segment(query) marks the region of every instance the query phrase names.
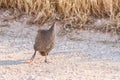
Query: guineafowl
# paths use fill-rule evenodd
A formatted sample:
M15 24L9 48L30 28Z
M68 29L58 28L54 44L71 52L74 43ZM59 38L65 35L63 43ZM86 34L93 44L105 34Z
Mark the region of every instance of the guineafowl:
M47 30L43 30L39 29L36 37L34 47L34 51L35 51L31 59L31 63L35 57L37 51L43 56L45 56L45 62L47 62L47 57L48 53L52 50L55 44L55 28L54 30L55 26L55 21L54 21L50 28Z

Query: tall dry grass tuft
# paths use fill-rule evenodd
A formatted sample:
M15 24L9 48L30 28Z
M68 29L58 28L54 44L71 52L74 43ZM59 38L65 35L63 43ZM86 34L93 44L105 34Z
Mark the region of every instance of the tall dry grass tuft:
M55 18L56 16L61 18L64 21L62 22L66 22L65 25L65 26L77 28L84 28L84 26L83 25L88 23L90 19L90 17L103 18L110 18L110 20L117 20L117 26L114 26L118 29L120 29L120 22L119 24L120 16L120 0L0 0L0 7L3 8L11 8L15 11L16 10L20 12L24 12L29 15L34 15L36 17L33 21L33 23L40 21L42 23L46 22L47 20Z

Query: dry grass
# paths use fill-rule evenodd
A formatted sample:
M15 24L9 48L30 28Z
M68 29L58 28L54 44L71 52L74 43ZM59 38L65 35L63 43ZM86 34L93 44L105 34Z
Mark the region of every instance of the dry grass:
M57 16L58 17L62 19L60 20L64 20L62 21L67 23L65 23L65 27L84 28L84 24L86 24L90 22L92 20L88 19L91 17L100 18L109 18L111 22L112 21L114 20L118 23L114 23L117 25L114 27L116 31L119 29L120 29L120 0L0 0L0 7L3 8L10 8L14 10L15 13L15 11L24 12L29 15L33 15L35 16L35 20L34 18L33 23L40 21L42 23L46 22L48 20L53 19ZM110 24L107 24L109 28L111 23L110 21Z

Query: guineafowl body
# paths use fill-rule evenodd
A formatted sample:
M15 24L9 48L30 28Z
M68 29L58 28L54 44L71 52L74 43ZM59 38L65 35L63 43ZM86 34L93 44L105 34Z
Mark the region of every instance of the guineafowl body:
M55 28L55 21L48 30L43 30L39 29L35 40L34 49L35 51L31 59L31 62L33 60L36 54L36 50L37 51L43 56L45 56L45 62L47 62L47 56L49 52L53 49L55 42L55 31L54 26Z

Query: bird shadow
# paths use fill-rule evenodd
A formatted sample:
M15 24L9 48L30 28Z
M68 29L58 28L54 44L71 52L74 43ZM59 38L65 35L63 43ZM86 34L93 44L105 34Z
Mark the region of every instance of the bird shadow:
M0 66L4 66L15 65L25 64L26 60L0 60Z

